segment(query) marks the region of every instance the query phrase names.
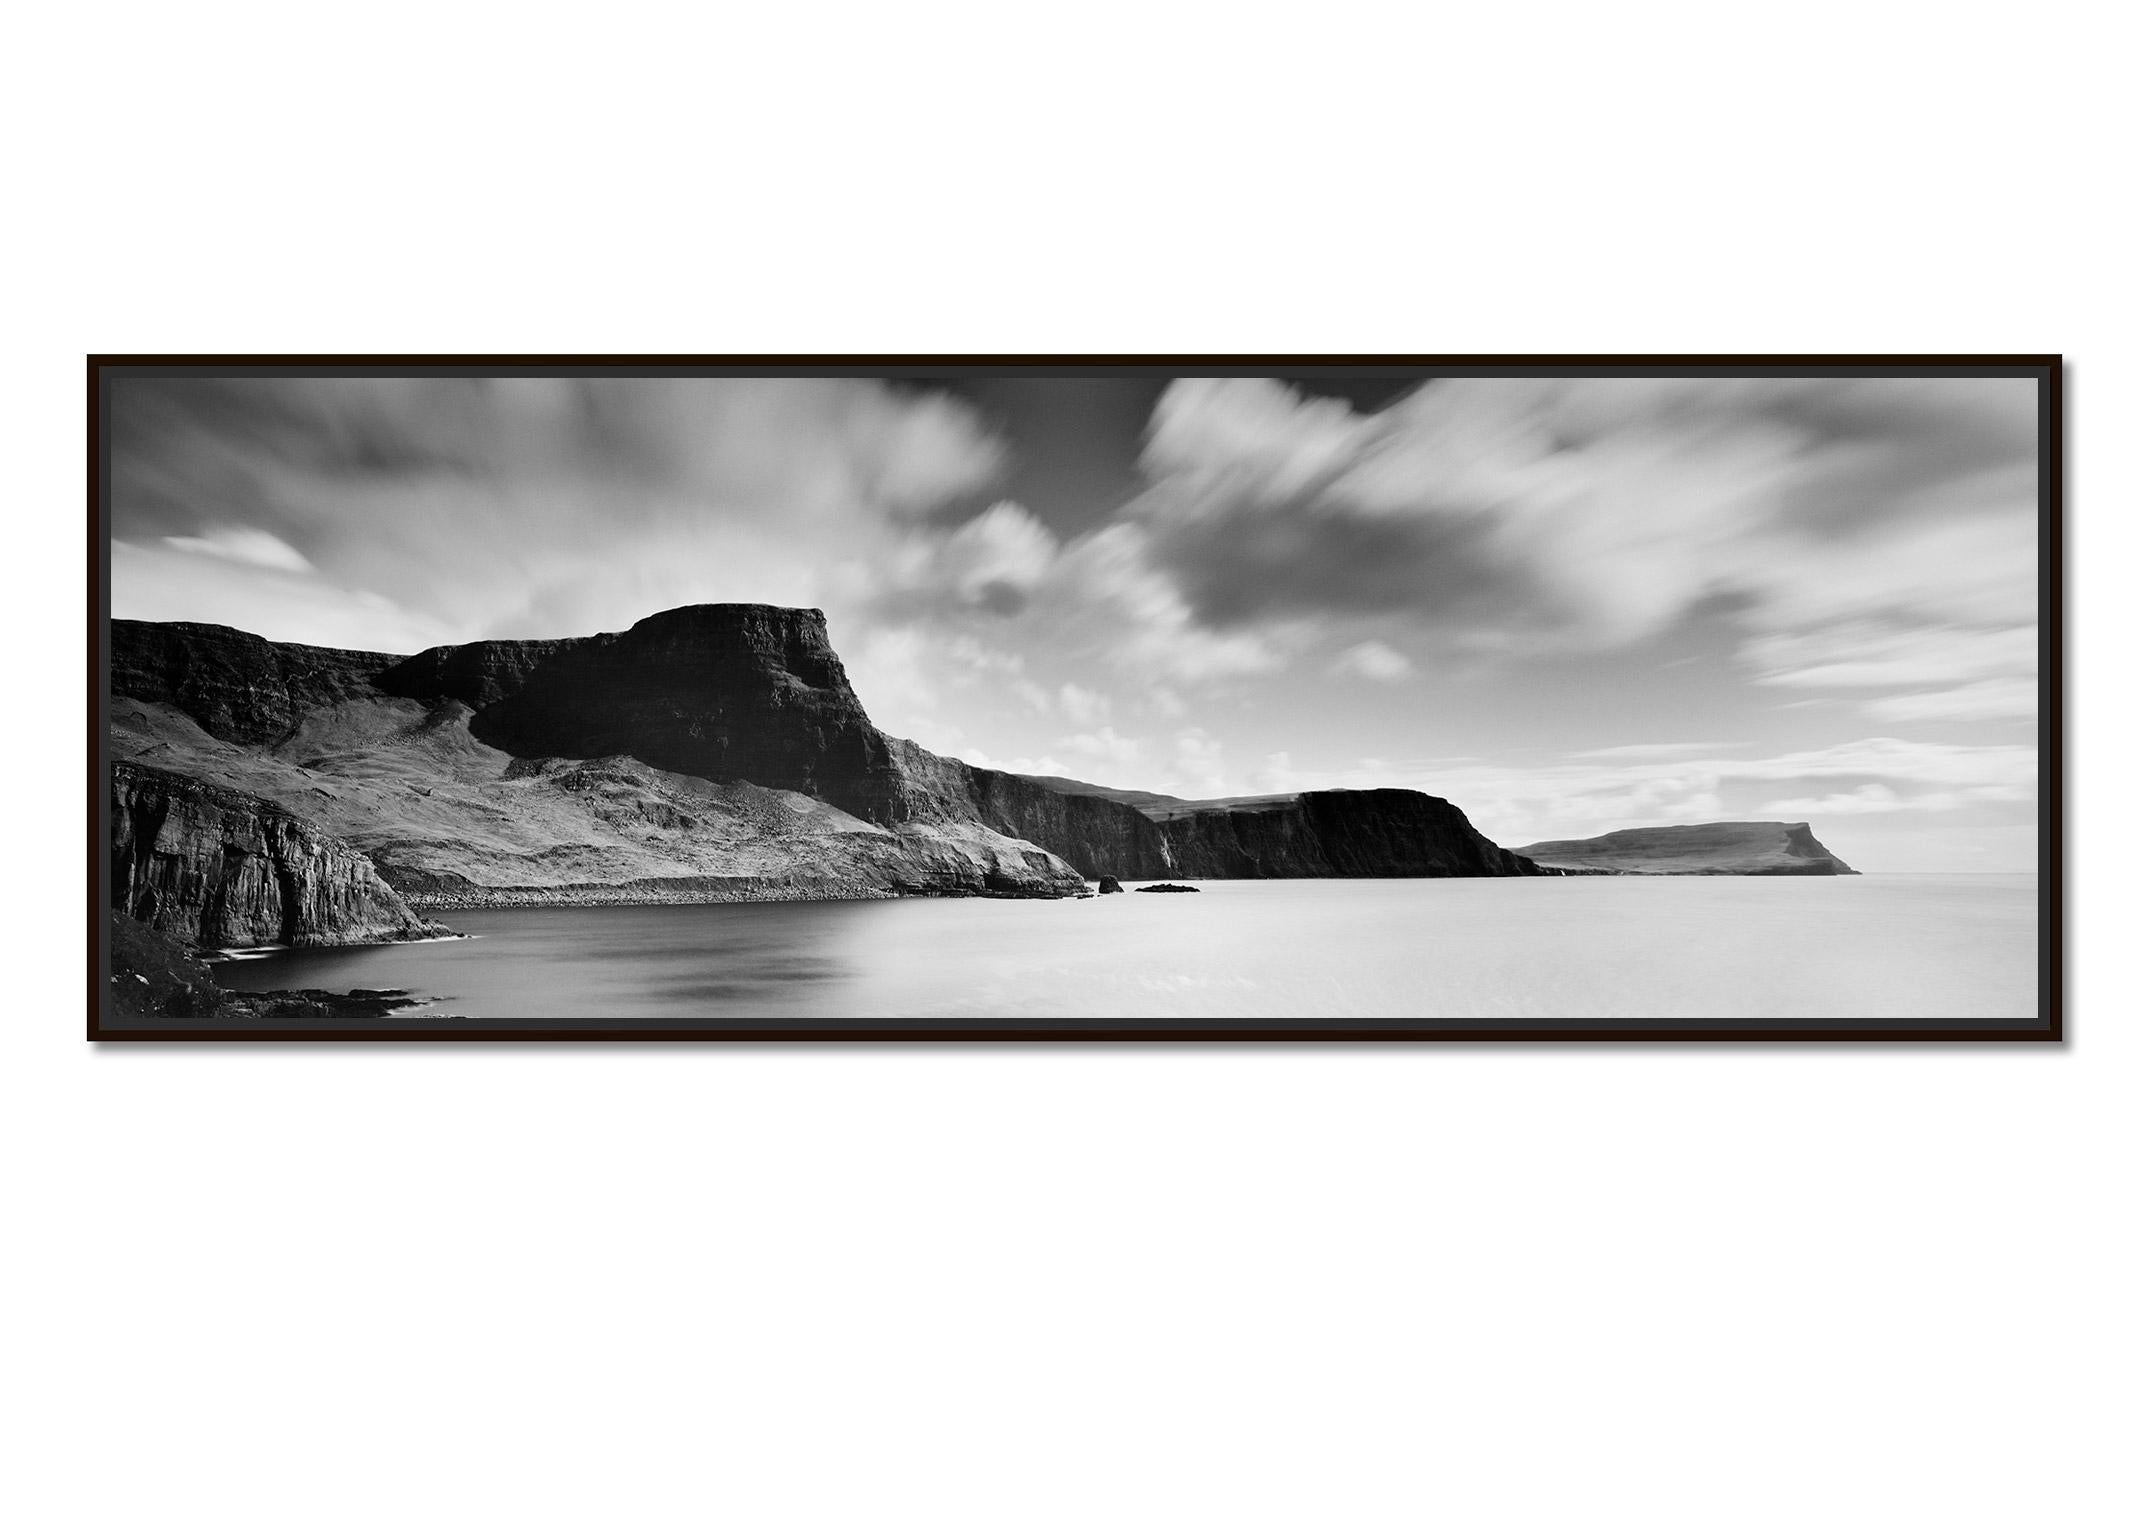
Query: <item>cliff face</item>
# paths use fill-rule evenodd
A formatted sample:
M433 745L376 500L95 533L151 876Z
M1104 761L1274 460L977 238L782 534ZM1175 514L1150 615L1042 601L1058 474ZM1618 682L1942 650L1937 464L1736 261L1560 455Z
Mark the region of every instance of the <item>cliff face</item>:
M396 889L430 905L555 901L648 901L866 897L918 893L1061 897L1082 890L1081 876L1057 856L980 821L962 788L906 777L854 695L817 612L729 604L668 612L620 633L573 640L475 643L397 659L292 649L207 626L159 639L160 626L128 626L113 677L112 754L297 808L374 859Z
M1253 805L1213 806L1148 796L1143 805L1055 787L1026 776L981 769L928 752L903 739L888 739L896 770L917 802L954 807L997 831L1049 848L1090 878L1281 878L1519 876L1543 874L1531 861L1497 847L1475 830L1463 813L1447 801L1412 790L1338 790L1272 797Z
M828 638L822 612L757 605L703 605L656 614L624 632L575 641L483 643L428 652L382 674L380 686L391 693L457 698L478 708L470 729L480 741L520 757L586 759L620 755L675 773L801 792L878 825L966 819L1050 849L1080 868L1158 858L1162 844L1141 814L1094 798L1062 796L1015 776L975 768L885 735L873 726Z
M213 736L235 743L270 746L292 733L310 710L377 693L372 679L399 660L390 655L277 643L224 626L115 620L111 624L110 690L113 697L177 705Z
M983 821L997 829L1055 850L1086 874L1143 876L1186 872L1174 862L1172 848L1161 828L1135 809L1095 797L1054 793L1016 775L970 768L970 789Z
M425 922L383 881L366 855L274 803L138 764L118 763L112 773L111 906L172 938L208 946L265 944L332 945L423 938L444 932Z
M1231 806L1065 788L948 759L876 730L853 691L819 611L736 604L695 606L653 615L623 632L569 640L476 642L401 659L276 644L211 626L115 625L114 695L176 710L220 741L205 742L167 714L114 704L114 752L299 805L377 858L398 888L436 902L571 890L626 902L646 893L733 890L750 895L845 896L927 891L1064 895L1089 878L1531 875L1537 868L1490 845L1449 803L1411 791L1326 792Z
M1062 794L1023 776L979 768L929 752L908 740L883 737L892 789L888 796L920 816L964 818L1051 850L1088 877L1169 869L1168 847L1159 826L1136 809L1094 796Z
M520 757L592 758L623 754L672 773L799 791L883 824L908 820L913 814L892 771L886 745L865 714L828 639L822 612L760 605L705 605L652 615L622 634L597 636L533 659L502 658L464 698L480 708L470 727L477 739ZM526 660L530 664L517 680L503 675Z
M1774 822L1725 822L1619 830L1589 839L1548 841L1526 846L1519 852L1546 866L1563 871L1617 874L1819 875L1858 874L1813 837L1809 824Z
M1526 876L1542 874L1531 860L1502 849L1480 834L1452 803L1411 789L1307 791L1278 806L1198 809L1169 816L1159 823L1169 843L1174 873L1191 876L1286 878L1365 878Z
M611 635L596 638L522 641L485 641L433 648L390 666L375 680L383 693L417 699L457 699L480 710L520 693L540 666L564 654L614 639Z

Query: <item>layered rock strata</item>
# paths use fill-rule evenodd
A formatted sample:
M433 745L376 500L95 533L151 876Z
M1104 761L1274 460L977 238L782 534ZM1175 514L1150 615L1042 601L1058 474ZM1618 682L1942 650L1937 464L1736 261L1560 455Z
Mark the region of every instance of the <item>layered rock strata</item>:
M112 697L176 705L218 739L246 745L271 745L291 735L311 710L378 693L372 679L400 659L390 655L270 642L249 633L218 625L112 620L109 688Z
M342 945L425 938L446 933L425 921L380 877L367 855L276 803L138 764L119 763L112 772L110 906L170 937L208 947L262 945Z

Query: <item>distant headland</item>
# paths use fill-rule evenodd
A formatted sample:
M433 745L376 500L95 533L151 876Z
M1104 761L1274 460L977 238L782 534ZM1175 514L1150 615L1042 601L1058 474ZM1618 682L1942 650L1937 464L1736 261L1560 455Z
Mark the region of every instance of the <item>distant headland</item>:
M1562 874L1705 875L1841 875L1858 873L1819 842L1806 822L1730 822L1624 829L1587 839L1546 841L1525 846L1518 852Z

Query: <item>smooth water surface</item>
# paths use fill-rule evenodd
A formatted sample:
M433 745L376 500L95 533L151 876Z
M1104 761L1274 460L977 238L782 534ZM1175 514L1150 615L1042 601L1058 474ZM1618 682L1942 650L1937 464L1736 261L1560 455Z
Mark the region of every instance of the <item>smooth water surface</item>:
M1198 895L1128 893L1084 901L909 900L466 911L440 916L472 938L452 942L283 952L216 965L226 988L403 988L440 999L419 1013L468 1017L1429 1017L2022 1017L2036 1014L2036 878L2029 876L1861 876L1829 878L1598 878L1201 882Z

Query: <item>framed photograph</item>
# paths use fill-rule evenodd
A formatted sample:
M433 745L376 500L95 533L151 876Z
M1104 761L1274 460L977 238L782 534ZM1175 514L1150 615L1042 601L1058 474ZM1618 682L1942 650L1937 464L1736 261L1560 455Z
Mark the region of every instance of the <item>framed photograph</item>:
M90 1036L97 1040L2059 1041L2060 361L2057 357L105 357L89 360Z

